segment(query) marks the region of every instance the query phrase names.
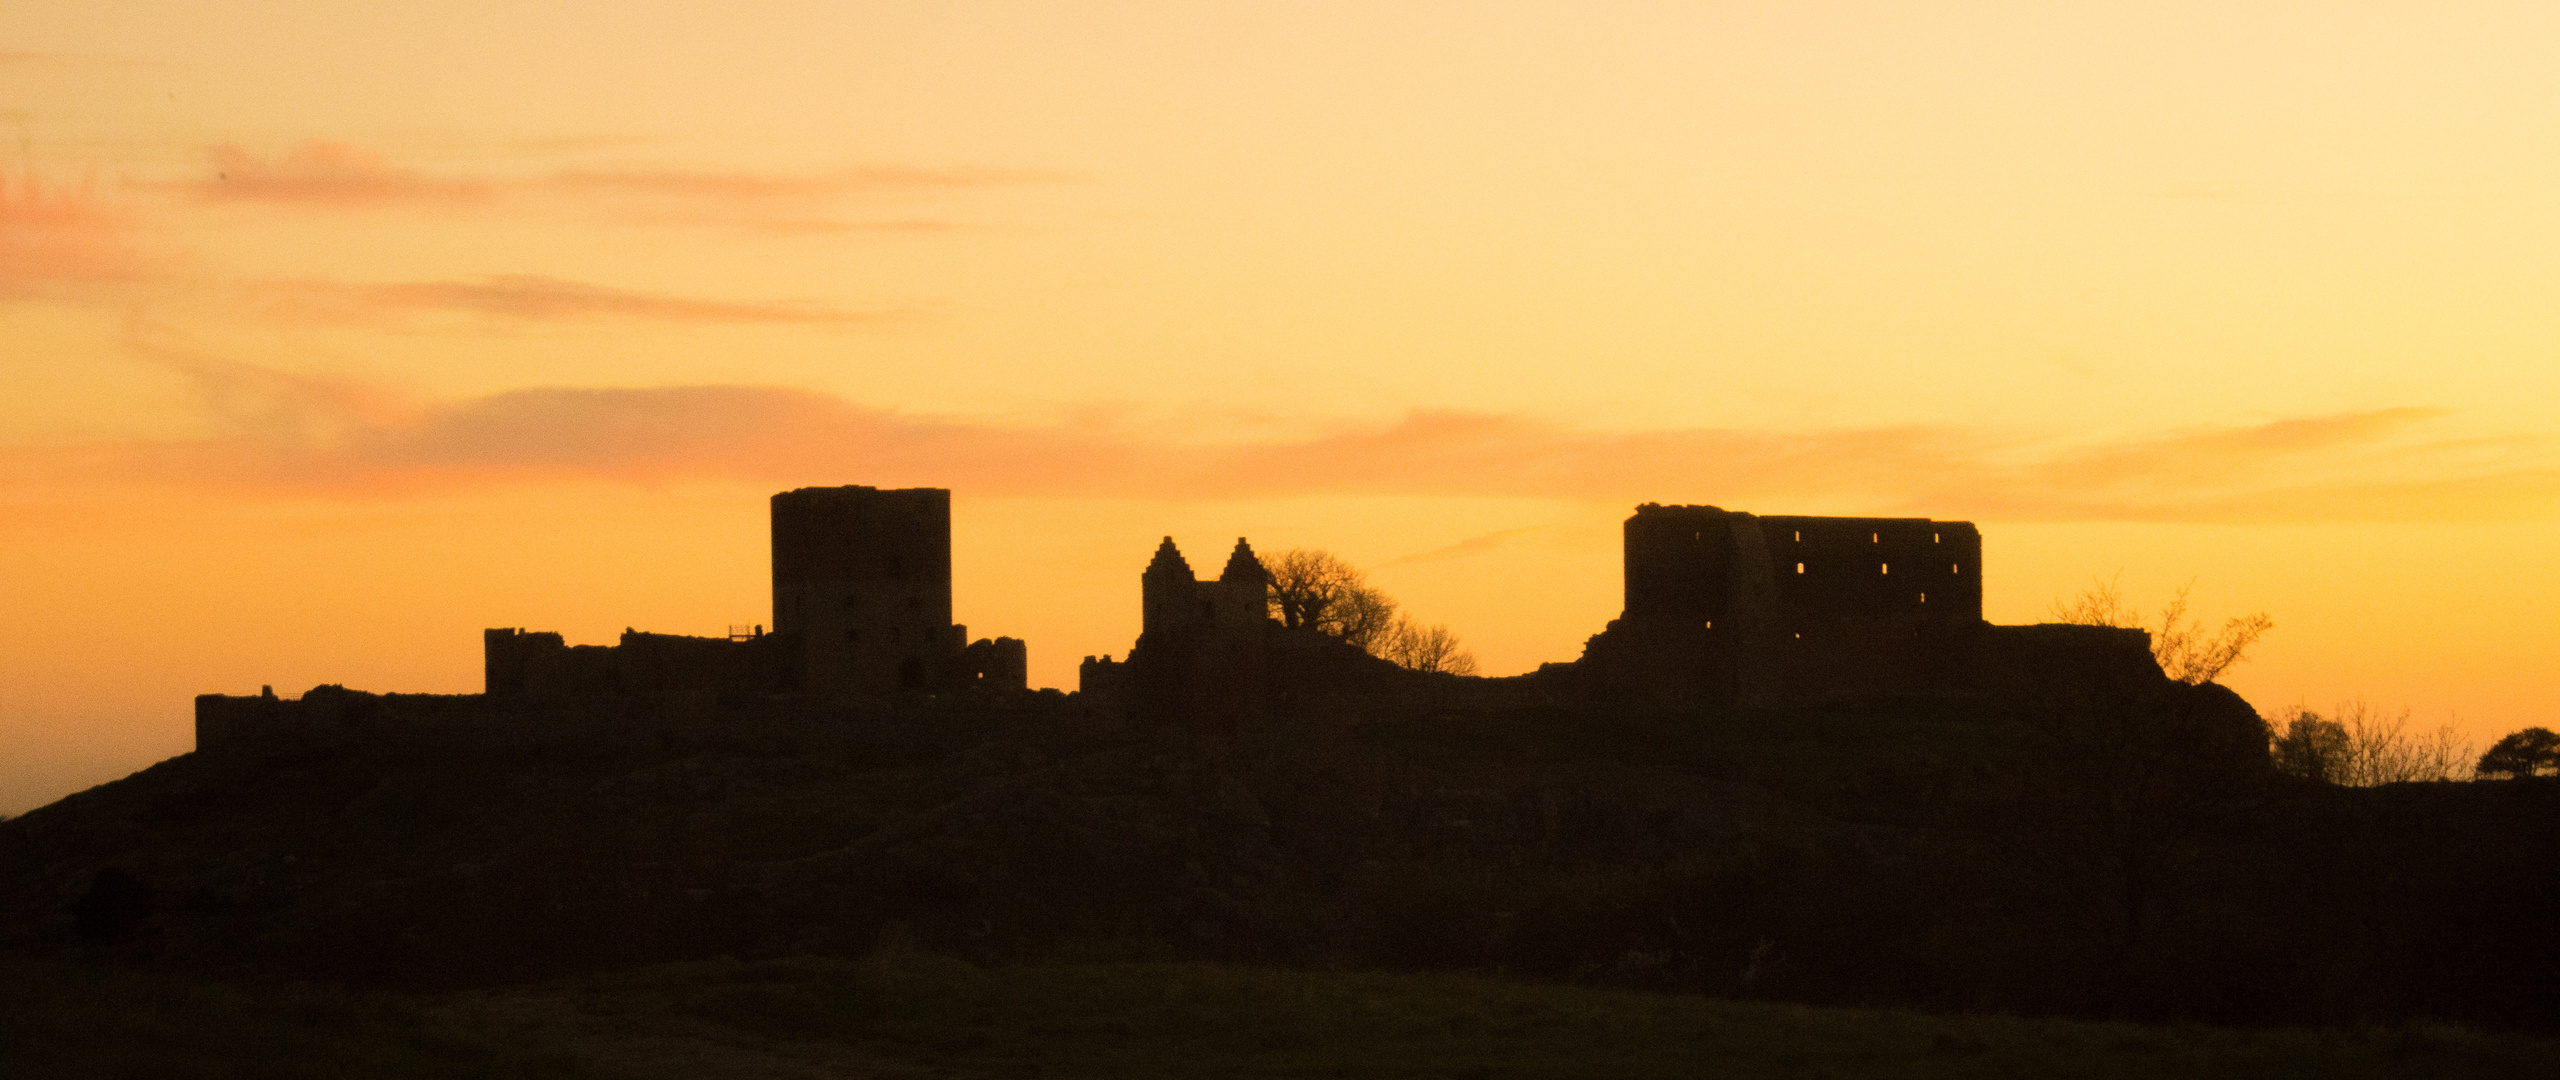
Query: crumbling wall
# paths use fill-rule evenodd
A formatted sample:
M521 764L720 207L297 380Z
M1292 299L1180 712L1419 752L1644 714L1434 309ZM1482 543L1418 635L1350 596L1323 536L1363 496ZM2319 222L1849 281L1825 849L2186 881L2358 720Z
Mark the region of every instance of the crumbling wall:
M1094 656L1088 655L1080 661L1078 691L1090 704L1107 711L1117 712L1126 708L1132 689L1128 664L1118 662L1108 655Z
M1757 518L1787 616L1808 622L1845 618L1867 620L1888 619L1940 625L1962 625L1981 622L1981 535L1971 523L1912 518L1836 518L1791 516Z
M351 690L335 684L323 684L294 699L278 698L269 687L256 696L200 695L195 699L195 751L213 754L288 751L333 745L366 738L400 737L414 730L436 731L444 722L476 712L485 700L480 695L380 695Z
M1587 646L1584 664L1603 685L1660 701L1687 705L1752 707L1814 700L1960 692L1975 685L1981 605L1979 532L1969 523L1910 518L1761 517L1711 506L1644 504L1625 523L1625 605L1623 615Z
M1832 619L1903 619L1954 625L1981 621L1980 532L1970 523L1911 518L1764 517L1707 506L1641 505L1625 523L1625 618L1635 622L1707 624L1722 617L1775 618L1793 625Z
M485 672L484 692L493 698L539 700L640 695L671 698L736 699L772 693L786 688L787 643L768 634L739 639L649 633L626 629L615 646L567 646L559 633L500 628L484 630Z
M998 691L1027 689L1027 647L1024 641L1009 636L989 639L982 638L970 644L963 653L962 661L965 672L972 685L981 689Z
M623 691L624 681L619 660L612 646L569 646L557 632L536 632L515 628L484 629L484 692L497 697L542 699L617 694Z

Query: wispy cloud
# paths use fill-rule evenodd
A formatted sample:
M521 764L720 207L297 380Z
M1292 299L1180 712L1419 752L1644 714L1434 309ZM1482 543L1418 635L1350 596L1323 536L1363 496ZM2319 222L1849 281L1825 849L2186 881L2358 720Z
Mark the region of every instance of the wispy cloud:
M73 186L0 173L0 296L132 305L146 300L163 310L191 296L209 299L219 312L293 322L411 328L417 317L441 314L488 322L650 321L675 323L852 326L914 317L915 311L851 308L814 299L709 297L623 287L533 273L385 282L315 280L219 281L166 256L181 226L150 195L174 190L164 184L124 188L124 204L101 199L96 182ZM378 153L341 143L307 142L279 156L262 157L235 146L216 147L206 177L173 189L209 201L331 211L490 204L524 192L551 198L567 192L623 191L644 196L576 210L637 223L719 227L787 235L923 234L960 228L952 222L914 215L846 216L827 197L868 189L941 189L1010 182L1027 175L996 170L936 170L878 166L813 176L770 176L738 172L596 172L516 179L436 174L392 162ZM71 286L149 284L148 294Z
M855 219L766 214L718 214L694 212L672 212L664 213L635 213L626 216L634 224L714 227L775 236L834 236L954 233L968 227L953 221L927 218Z
M1068 177L1050 172L985 168L920 168L891 164L804 173L646 169L561 171L540 182L544 190L576 200L616 219L631 224L722 228L778 236L940 233L960 227L953 221L910 213L884 216L882 205L906 205L934 197L993 187L1062 182Z
M832 171L800 174L723 171L655 170L566 170L553 175L548 181L552 186L579 191L624 193L695 200L754 201L821 199L870 194L939 191L1061 181L1063 174L1032 171L979 168L935 169L890 165L876 165Z
M348 207L399 203L451 203L483 201L493 195L496 186L485 180L438 177L392 164L380 154L344 143L309 140L280 157L262 158L234 145L220 145L209 151L214 174L195 187L209 199Z
M645 224L714 225L778 232L918 231L948 224L911 215L890 218L836 213L847 203L914 197L1001 186L1058 182L1068 178L1059 173L975 167L933 168L883 164L807 172L677 169L570 169L514 174L441 174L396 162L381 152L341 142L308 140L279 155L262 155L229 143L208 150L210 172L187 187L208 200L338 209L429 205L450 207L515 200L565 200L616 219Z
M1473 537L1436 549L1399 557L1377 564L1376 569L1439 562L1468 557L1497 549L1520 537L1539 532L1541 527L1532 526L1498 531Z
M499 319L538 321L621 319L700 323L774 323L840 325L877 322L898 317L897 313L849 311L806 303L716 301L615 288L545 276L520 274L490 276L473 280L359 284L324 282L274 283L263 289L269 314L312 321L359 322L405 312L453 312Z
M0 296L23 295L47 285L93 283L126 279L139 272L142 261L128 217L97 197L92 188L49 185L29 175L13 179L0 174Z
M175 483L295 496L370 496L575 478L654 484L677 479L952 486L982 493L1207 499L1328 494L1513 496L1608 502L1711 502L1751 509L1804 509L1998 520L2283 521L2546 517L2560 513L2560 468L2543 442L2511 439L2487 445L2424 436L2437 413L2409 409L2292 419L2082 445L1948 428L1905 427L1784 432L1693 429L1615 433L1578 431L1526 417L1428 413L1279 442L1182 444L1103 425L1012 426L912 415L805 390L749 386L527 389L451 403L408 403L346 383L282 381L198 366L233 397L234 431L219 438L11 450L0 462L0 477ZM1494 533L1401 561L1456 557L1511 539Z
M152 67L166 66L159 62L123 58L93 54L15 50L0 50L0 66L42 67L68 65L106 65Z

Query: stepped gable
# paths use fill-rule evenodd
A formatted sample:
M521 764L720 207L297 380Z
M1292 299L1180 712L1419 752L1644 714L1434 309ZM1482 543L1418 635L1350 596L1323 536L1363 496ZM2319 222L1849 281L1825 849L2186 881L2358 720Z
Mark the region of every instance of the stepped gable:
M1220 582L1242 583L1259 580L1267 585L1270 576L1268 570L1261 564L1244 536L1239 538L1220 576Z
M1240 537L1216 580L1201 581L1170 536L1161 542L1141 576L1142 628L1125 664L1089 657L1080 668L1080 686L1107 708L1128 709L1148 719L1178 723L1215 736L1261 708L1265 693L1269 577L1245 538Z

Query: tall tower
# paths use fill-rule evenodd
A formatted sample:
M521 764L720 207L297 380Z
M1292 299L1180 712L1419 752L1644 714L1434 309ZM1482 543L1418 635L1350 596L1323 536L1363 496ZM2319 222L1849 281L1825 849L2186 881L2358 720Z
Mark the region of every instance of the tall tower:
M847 486L790 490L771 499L774 626L796 658L793 682L801 689L823 696L934 688L953 682L965 643L965 630L952 624L949 490L932 488L898 489Z

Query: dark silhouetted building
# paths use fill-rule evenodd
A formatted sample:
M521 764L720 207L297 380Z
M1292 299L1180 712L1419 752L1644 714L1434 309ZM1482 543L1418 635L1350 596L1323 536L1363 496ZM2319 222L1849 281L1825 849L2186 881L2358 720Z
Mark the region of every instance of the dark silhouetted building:
M949 491L942 489L883 489L847 486L791 490L771 497L773 628L719 638L627 632L614 646L568 646L557 633L492 628L484 633L487 694L494 697L554 698L625 694L678 698L795 692L823 698L971 688L1023 689L1027 681L1027 650L1018 638L967 640L965 627L952 623Z
M1761 516L1709 506L1643 505L1624 523L1625 595L1623 614L1589 642L1579 668L1599 686L1673 704L1756 707L1891 697L1977 694L2014 683L2054 664L2094 662L2137 668L2149 664L2148 637L2141 630L2064 626L1992 627L1982 620L1981 535L1972 523L1914 518Z

